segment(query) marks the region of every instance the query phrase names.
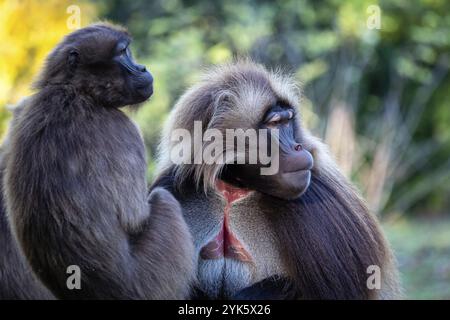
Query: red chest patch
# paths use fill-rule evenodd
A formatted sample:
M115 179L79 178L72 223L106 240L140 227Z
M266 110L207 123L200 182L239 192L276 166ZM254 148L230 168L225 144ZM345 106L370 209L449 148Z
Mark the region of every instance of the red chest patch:
M205 260L212 259L229 258L244 262L252 262L252 257L245 249L239 240L235 236L229 226L229 213L232 203L248 195L252 190L237 188L218 179L216 186L226 200L226 204L224 210L224 215L222 227L216 237L203 247L200 252L200 257Z

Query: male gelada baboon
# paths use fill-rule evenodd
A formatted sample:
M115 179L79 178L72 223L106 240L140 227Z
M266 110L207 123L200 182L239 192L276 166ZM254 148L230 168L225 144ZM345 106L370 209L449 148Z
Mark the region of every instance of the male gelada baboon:
M208 298L275 299L285 298L316 299L362 299L395 298L400 295L395 263L390 249L374 216L369 213L366 206L352 186L342 175L320 141L312 136L301 126L297 92L293 81L278 73L272 73L260 66L248 61L241 61L233 64L215 68L199 83L182 96L172 111L164 131L160 152L160 175L153 185L171 187L183 209L184 215L193 235L198 257L198 287L192 297ZM193 136L194 121L202 121L202 130L216 129L223 133L227 129L254 129L267 128L270 136L274 128L279 129L279 171L274 175L260 175L261 161L254 164L235 164L233 158L225 164L176 163L169 152L183 140L170 136L174 129L188 130ZM204 138L204 142L197 150L205 150L212 140ZM224 143L224 148L231 146Z
M144 145L137 127L119 108L145 101L152 93L152 77L145 67L134 62L129 49L130 37L124 29L107 24L96 24L71 33L52 52L35 87L38 91L28 101L12 125L5 158L4 193L11 225L27 260L38 277L58 298L92 298L121 299L184 298L190 290L190 282L195 275L195 259L189 231L185 223L178 203L168 191L160 188L148 195L145 176L146 164ZM73 288L75 280L68 287L68 266L77 265L81 271L81 289Z

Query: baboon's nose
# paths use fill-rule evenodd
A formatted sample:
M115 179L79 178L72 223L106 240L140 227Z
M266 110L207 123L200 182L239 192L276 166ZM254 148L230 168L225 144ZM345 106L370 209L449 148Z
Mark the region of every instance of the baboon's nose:
M298 144L295 145L294 148L295 151L300 151L304 148L303 147L302 145L298 143Z
M137 67L140 72L146 72L147 70L145 66L143 65L138 65Z

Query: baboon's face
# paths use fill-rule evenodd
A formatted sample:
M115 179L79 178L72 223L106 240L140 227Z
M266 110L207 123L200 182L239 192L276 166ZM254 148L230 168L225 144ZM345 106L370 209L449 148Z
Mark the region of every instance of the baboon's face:
M267 148L266 153L271 155L272 159L270 165L260 163L252 164L235 164L227 165L222 174L222 179L239 185L243 187L255 190L284 199L293 199L297 198L303 194L309 185L311 177L311 170L313 166L313 157L299 142L295 135L297 123L295 120L296 116L296 111L293 107L281 102L277 102L267 110L257 125L257 129L267 129L267 145L258 144L258 155L261 148ZM279 160L278 170L274 174L266 175L262 175L261 168L271 166L274 160L276 155ZM276 141L275 146L270 144L271 138L275 138ZM277 154L270 149L274 146L278 149ZM275 129L277 129L278 137L274 137Z
M115 54L113 60L120 70L120 77L122 78L124 87L123 90L128 93L129 101L127 104L134 104L142 102L148 99L153 94L153 76L147 71L146 66L135 63L132 57L131 51L129 47L130 41L124 39L118 42L115 49Z
M149 98L153 92L153 78L145 66L136 63L133 59L130 48L131 39L126 31L106 25L95 25L77 31L69 35L59 47L55 54L63 53L64 64L68 82L76 87L85 94L92 97L99 103L107 107L119 107L141 103Z

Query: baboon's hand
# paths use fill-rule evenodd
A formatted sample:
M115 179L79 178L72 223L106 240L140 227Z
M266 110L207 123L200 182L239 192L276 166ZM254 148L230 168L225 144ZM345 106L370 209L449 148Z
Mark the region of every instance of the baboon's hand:
M154 230L156 230L159 234L167 236L166 241L170 242L170 239L179 246L183 246L187 243L190 248L184 248L189 251L193 250L193 243L191 235L183 216L181 207L179 203L171 193L165 189L158 187L153 190L149 195L150 213L150 220Z
M163 208L164 206L168 210L176 212L180 215L182 215L181 207L180 207L179 203L171 193L165 189L161 187L157 187L151 191L148 196L148 200L153 212L154 208L159 207Z
M151 230L154 235L152 238L161 243L157 246L166 263L166 270L167 280L174 284L170 290L177 293L173 298L186 298L190 290L190 286L193 282L195 277L195 268L197 264L194 245L191 234L182 214L182 210L179 203L170 192L162 188L158 187L153 190L149 195L150 213L150 220Z

